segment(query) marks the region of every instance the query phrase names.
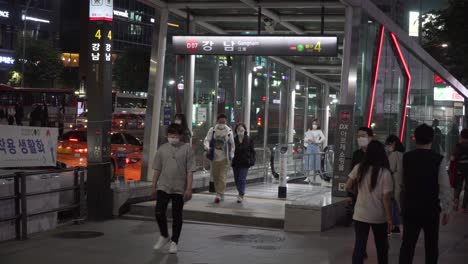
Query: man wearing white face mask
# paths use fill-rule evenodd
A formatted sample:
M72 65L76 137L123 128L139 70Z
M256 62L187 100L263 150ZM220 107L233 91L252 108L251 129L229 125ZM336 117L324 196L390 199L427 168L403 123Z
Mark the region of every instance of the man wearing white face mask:
M225 181L229 164L234 155L235 147L234 139L232 129L226 125L227 121L227 116L223 114L219 114L217 118L217 125L209 130L204 141L204 146L207 151L207 158L212 161L211 164L211 171L215 189L216 195L214 202L218 203L224 200L224 194L226 185Z
M185 143L180 140L184 132L182 125L172 124L168 128L168 143L161 145L156 154L153 165L154 172L153 183L153 196L157 200L155 211L156 218L161 235L154 247L155 250L159 250L168 243L170 243L169 253L173 254L177 253L177 246L181 232L183 220L182 214L184 203L188 201L192 198L192 190L193 172L195 169L195 163L193 157L193 152L190 144ZM172 219L173 223L172 228L173 230L171 239L169 237L166 213L168 204L171 200L172 206Z

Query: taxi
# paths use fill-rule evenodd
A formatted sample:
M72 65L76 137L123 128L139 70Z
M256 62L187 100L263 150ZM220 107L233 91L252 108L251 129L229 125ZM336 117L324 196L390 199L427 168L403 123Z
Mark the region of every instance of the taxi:
M123 175L126 182L139 181L141 177L143 146L142 142L137 138L127 133L119 131L113 131L110 136L111 148L111 175L115 177ZM83 166L87 166L87 157L88 153L87 138L87 130L73 130L64 134L60 139L57 146L57 160L68 167Z

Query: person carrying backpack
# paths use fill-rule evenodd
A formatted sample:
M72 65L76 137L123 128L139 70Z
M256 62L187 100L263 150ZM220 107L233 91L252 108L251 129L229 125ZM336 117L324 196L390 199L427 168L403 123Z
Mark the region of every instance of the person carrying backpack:
M214 187L216 192L216 196L214 202L218 203L224 200L224 195L226 184L225 182L227 173L228 166L234 155L235 147L234 139L232 129L227 126L227 116L223 114L219 114L217 118L217 122L216 127L210 128L204 141L204 146L207 151L207 157L211 162L211 172L214 183Z

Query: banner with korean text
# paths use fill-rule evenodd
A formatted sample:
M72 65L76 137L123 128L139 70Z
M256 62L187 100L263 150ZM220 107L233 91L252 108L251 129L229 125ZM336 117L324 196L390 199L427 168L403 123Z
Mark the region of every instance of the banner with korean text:
M33 127L0 125L0 168L13 167L31 167L52 166L56 166L57 154L56 150L57 148L58 128L53 128Z

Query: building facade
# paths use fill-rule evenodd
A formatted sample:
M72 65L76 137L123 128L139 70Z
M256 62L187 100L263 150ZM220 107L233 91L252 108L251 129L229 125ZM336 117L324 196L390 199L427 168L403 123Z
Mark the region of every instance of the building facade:
M0 0L0 83L7 83L9 78L10 71L14 63L13 54L17 43L21 38L23 31L29 38L36 39L49 40L56 45L59 45L60 35L60 10L61 0Z

